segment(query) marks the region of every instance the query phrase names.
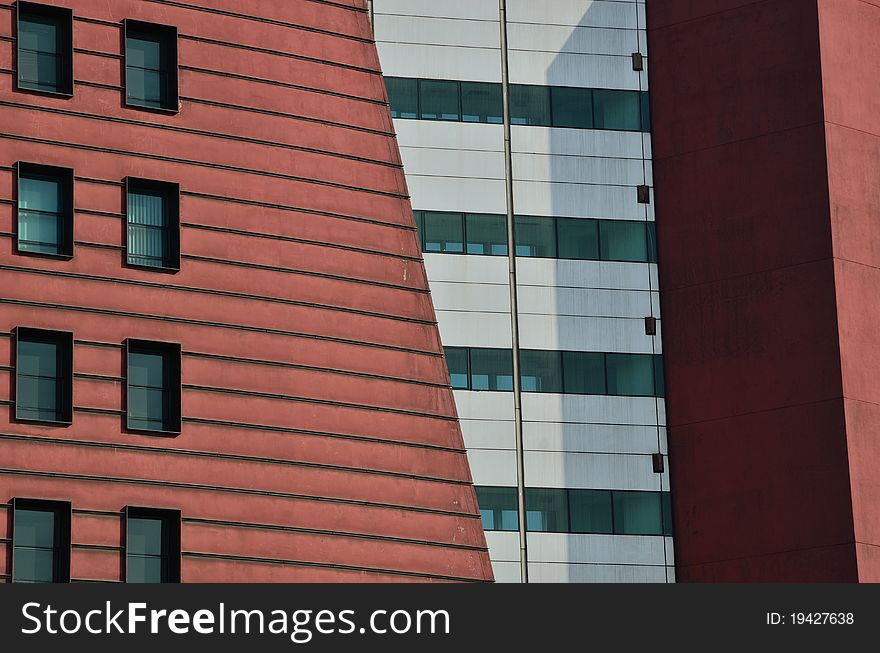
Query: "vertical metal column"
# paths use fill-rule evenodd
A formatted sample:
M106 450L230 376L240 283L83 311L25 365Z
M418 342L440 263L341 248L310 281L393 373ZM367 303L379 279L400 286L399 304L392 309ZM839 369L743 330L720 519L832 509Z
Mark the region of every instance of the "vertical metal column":
M522 396L521 386L516 254L515 239L515 218L511 128L509 62L506 0L499 0L501 63L504 143L507 221L511 331L512 349L515 439L516 445L518 519L521 577L522 583L528 583L528 553L526 523L524 449L521 400Z

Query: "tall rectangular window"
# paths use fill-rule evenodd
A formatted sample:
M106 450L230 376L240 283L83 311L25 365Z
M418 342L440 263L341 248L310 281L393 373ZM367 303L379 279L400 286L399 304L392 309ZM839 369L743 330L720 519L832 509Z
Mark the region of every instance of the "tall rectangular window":
M434 80L419 80L419 95L420 117L426 119L449 121L460 121L461 117L459 81Z
M127 178L127 261L131 265L159 268L170 270L178 270L180 265L179 242L179 185L170 183L139 179Z
M153 24L130 20L125 20L125 41L126 103L133 106L172 111L178 110L179 98L178 88L177 31L175 27Z
M68 257L73 256L73 201L74 175L71 169L20 162L17 164L18 188L16 248L19 253L37 254L49 256Z
M180 365L181 345L129 339L127 344L127 425L130 430L172 433L179 433L181 429L181 384Z
M416 119L419 118L418 106L418 79L386 77L385 78L391 113L392 118Z
M466 230L467 254L499 256L507 256L508 250L507 222L506 216L490 214L466 214Z
M489 531L518 531L518 508L517 493L515 488L505 487L476 487L476 494L484 530Z
M444 352L450 376L451 384L453 389L469 389L469 351L467 348L453 347L445 347Z
M125 578L127 583L175 583L180 581L180 511L130 507L126 507L126 559Z
M66 425L72 423L73 367L73 333L20 327L15 330L16 346L16 366L15 415L17 420Z
M12 503L13 517L12 536L13 544L12 567L12 580L16 583L62 583L70 581L70 503L64 502L14 498Z
M73 60L72 35L73 13L70 9L19 1L17 17L17 59L18 63L17 80L17 88L48 93L68 95L73 94Z

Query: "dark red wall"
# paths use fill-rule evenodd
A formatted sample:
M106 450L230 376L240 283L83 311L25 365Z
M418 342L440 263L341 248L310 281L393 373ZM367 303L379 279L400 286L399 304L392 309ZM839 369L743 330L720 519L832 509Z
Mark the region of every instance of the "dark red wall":
M648 0L648 13L654 152L670 449L678 576L680 581L853 581L865 576L863 564L879 540L880 448L875 439L880 424L876 319L879 313L877 269L841 260L845 246L859 251L876 266L880 256L877 187L880 141L834 125L836 111L876 135L880 95L872 69L880 16L876 3L793 0Z
M128 504L182 510L183 581L490 580L491 571L376 54L364 2L193 0L171 4L133 0L46 0L75 10L75 96L69 101L13 91L14 2L0 0L0 402L10 407L0 415L0 541L7 541L7 502L14 497L67 499L73 503L72 579L119 580L122 508ZM74 424L68 428L29 426L12 422L12 330L19 325L75 332ZM76 255L69 263L13 254L14 164L20 160L76 169ZM123 431L123 343L126 338L177 341L183 348L183 433L175 438L148 437ZM180 273L168 275L124 267L123 179L128 176L177 182L181 186L182 257ZM122 106L121 20L128 18L173 25L179 29L181 111L168 116ZM7 556L0 556L0 578L7 579Z

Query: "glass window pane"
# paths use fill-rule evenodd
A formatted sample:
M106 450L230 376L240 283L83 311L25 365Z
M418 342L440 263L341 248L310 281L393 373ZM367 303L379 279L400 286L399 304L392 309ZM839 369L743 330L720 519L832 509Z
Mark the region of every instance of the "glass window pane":
M461 82L462 116L465 122L474 122L498 124L503 122L502 99L501 88L500 84L476 82Z
M167 576L167 563L165 558L154 556L149 556L129 555L127 559L126 582L131 583L162 583Z
M26 210L50 213L60 213L63 209L63 185L58 177L29 173L21 173L19 180L19 207Z
M655 396L660 397L665 397L665 381L663 361L662 355L656 355L653 357L654 371Z
M516 489L501 487L476 487L476 494L484 529L488 531L518 531L518 515Z
M15 545L13 554L14 582L49 583L55 581L55 563L56 551L51 548L21 548Z
M580 394L601 395L606 393L605 372L605 355L601 353L585 352L562 352L564 384L564 392L570 394Z
M512 362L512 350L498 349L472 349L470 353L471 373L471 389L476 390L507 391L513 391Z
M654 375L653 356L648 354L606 354L607 376L607 391L609 395L632 396L654 396Z
M460 348L446 347L444 351L453 389L468 389L468 350L465 348Z
M642 262L648 262L648 248L646 222L604 220L599 223L601 250L601 259L607 261Z
M522 85L511 85L511 124L519 125L551 126L550 96L549 87Z
M26 419L36 419L57 420L59 416L59 384L55 377L46 378L18 375L16 410L18 417Z
M63 222L60 214L35 212L22 209L19 214L18 248L23 251L36 252L50 254L61 254L63 245Z
M663 531L665 536L673 536L673 522L672 511L671 492L661 492L661 506L663 525Z
M161 518L151 517L129 517L127 521L127 534L126 547L128 552L132 554L155 555L162 555L166 553L164 539L164 523Z
M648 251L648 258L649 262L656 263L658 260L657 245L656 228L654 222L648 222L647 225Z
M614 509L614 533L619 534L642 535L663 535L661 500L660 493L656 492L616 491L613 493Z
M560 259L599 260L599 247L598 224L596 220L584 219L558 218L556 220L558 239L558 255Z
M521 350L521 368L522 388L524 392L559 393L563 391L561 360L561 352L555 351Z
M57 20L50 17L38 16L23 16L19 22L18 49L18 80L22 87L53 92L60 91L62 57L61 36L61 26Z
M532 217L516 216L516 256L528 257L556 258L556 234L555 219L546 217Z
M640 104L642 125L641 126L642 131L647 133L651 131L650 99L650 94L647 92L641 92Z
M46 510L17 508L14 515L14 546L49 548L55 547L56 539L55 534L56 514L54 510Z
M505 215L467 214L466 219L467 249L468 254L506 256L508 252L507 245L507 220Z
M430 119L456 121L460 120L459 95L459 83L455 81L425 80L419 80L420 114L421 119Z
M636 91L612 90L601 90L597 89L593 91L594 109L594 125L596 129L620 130L629 131L641 131L640 101L640 93Z
M554 127L577 128L584 128L588 129L593 127L592 91L590 89L563 87L551 87L552 117Z
M425 252L431 252L464 253L464 234L463 215L458 213L425 212L424 216L425 224Z
M392 117L397 118L414 119L418 118L418 80L414 79L399 78L387 77L386 84Z
M136 428L162 429L164 425L165 413L165 399L166 395L164 389L147 388L136 386L130 386L128 394L128 414L130 424Z
M162 46L159 40L136 36L129 35L127 40L126 63L128 66L157 71L163 69L162 54Z
M127 70L127 95L128 99L143 105L153 107L162 107L164 103L163 82L162 72L130 67Z
M539 532L552 532L563 533L569 531L567 490L563 489L550 489L526 488L526 526L528 531Z
M569 490L569 503L571 526L571 532L578 533L612 534L613 530L612 509L612 492L603 490Z
M130 385L142 386L156 388L160 388L164 387L164 356L160 353L151 353L130 351L128 361L128 380Z
M18 373L33 376L56 377L58 373L58 358L60 354L60 345L56 342L19 338L17 350L18 354L17 367Z

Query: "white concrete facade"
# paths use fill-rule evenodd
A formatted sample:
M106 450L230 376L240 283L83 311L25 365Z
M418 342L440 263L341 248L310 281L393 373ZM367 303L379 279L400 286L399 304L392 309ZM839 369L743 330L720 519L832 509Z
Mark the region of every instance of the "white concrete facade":
M662 398L523 393L522 399L526 487L613 490L669 491L668 462L663 473L654 472L652 454L666 454L665 406ZM517 290L521 348L526 349L662 354L657 264L519 258ZM653 186L649 133L512 126L514 203L517 215L616 220L654 221L654 204L638 203L637 186ZM648 57L644 0L507 0L511 84L648 91L647 71L633 71L632 52ZM373 22L385 76L501 83L502 78L498 0L372 0ZM502 125L398 119L394 120L414 210L504 214L506 178ZM425 259L444 346L511 348L511 319L506 257L427 253ZM674 582L673 538L660 535L591 535L531 532L528 536L529 580L539 582ZM513 396L510 392L456 391L456 400L476 486L516 486ZM517 532L487 532L496 579L506 583L521 580ZM645 335L646 316L657 317L657 336Z

